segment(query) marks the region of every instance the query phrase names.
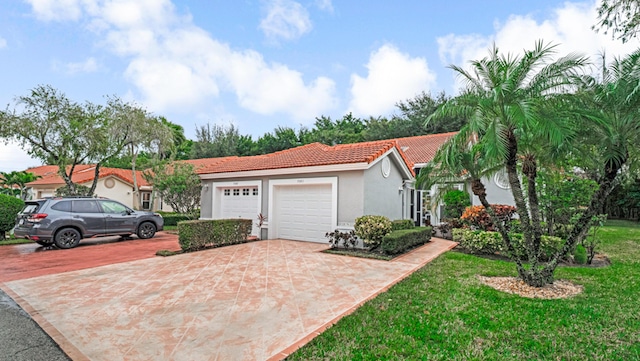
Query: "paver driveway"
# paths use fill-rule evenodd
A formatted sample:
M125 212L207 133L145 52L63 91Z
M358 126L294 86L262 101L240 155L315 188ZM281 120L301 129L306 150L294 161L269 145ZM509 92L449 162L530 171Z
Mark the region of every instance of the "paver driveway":
M64 273L8 282L2 287L28 311L73 359L112 360L252 360L281 359L346 314L439 255L454 246L453 242L435 239L430 243L391 262L319 253L327 245L281 240L261 241L164 258L153 258Z

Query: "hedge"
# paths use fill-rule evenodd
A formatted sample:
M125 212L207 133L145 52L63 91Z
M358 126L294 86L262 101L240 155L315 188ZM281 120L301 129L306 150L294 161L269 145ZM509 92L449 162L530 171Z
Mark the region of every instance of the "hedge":
M162 216L164 220L164 226L177 226L178 222L190 220L191 218L185 215L177 213L163 213Z
M246 219L224 219L222 220L200 220L182 221L178 223L179 242L183 251L192 251L199 250L210 247L215 247L243 243L247 241L247 237L250 235L252 227L252 220Z
M5 233L9 231L14 228L17 216L20 211L24 208L25 204L22 200L13 196L2 194L0 194L0 240L5 240Z
M393 220L392 223L392 231L410 229L416 228L413 220L408 219L405 219L401 220Z
M465 229L453 229L453 240L459 243L461 247L474 254L493 254L498 253L506 256L510 255L500 233L496 232ZM541 242L542 260L549 260L556 252L562 248L564 241L558 237L542 235ZM510 233L510 237L517 256L521 259L527 259L527 257L523 234L519 233Z
M386 254L396 254L404 252L412 247L426 243L430 241L432 232L432 227L414 227L416 228L392 231L392 232L383 237L380 247L381 251Z

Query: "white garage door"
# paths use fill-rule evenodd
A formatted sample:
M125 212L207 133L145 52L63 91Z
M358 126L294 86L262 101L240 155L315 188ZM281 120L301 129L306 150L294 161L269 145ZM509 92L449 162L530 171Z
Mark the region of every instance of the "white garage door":
M221 207L220 218L225 219L245 219L256 220L259 212L258 204L259 196L257 187L231 187L222 189ZM257 230L254 224L252 234L257 235Z
M311 185L286 185L274 187L274 203L276 230L276 238L307 241L328 243L324 233L332 231L332 190L330 184L315 184Z

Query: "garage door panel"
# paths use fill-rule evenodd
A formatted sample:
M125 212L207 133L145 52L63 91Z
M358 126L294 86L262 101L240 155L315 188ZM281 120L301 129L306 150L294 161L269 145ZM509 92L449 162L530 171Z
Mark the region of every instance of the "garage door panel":
M220 218L225 219L256 219L259 212L259 197L257 187L230 187L221 189L222 196L220 206ZM257 227L253 224L252 234L257 235Z
M332 209L333 205L331 184L318 184L314 185L296 185L276 186L275 191L276 228L277 232L276 237L286 239L320 242L326 242L325 233L331 231L332 225Z

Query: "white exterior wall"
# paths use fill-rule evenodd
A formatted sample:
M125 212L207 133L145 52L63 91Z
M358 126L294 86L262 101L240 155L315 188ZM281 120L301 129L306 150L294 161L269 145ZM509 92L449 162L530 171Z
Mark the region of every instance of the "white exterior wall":
M407 213L408 190L404 185L405 180L402 175L401 171L397 164L388 156L379 161L364 172L364 200L363 215L380 215L388 217L391 220L403 219ZM384 159L389 159L390 167L390 172L386 178L383 174Z

